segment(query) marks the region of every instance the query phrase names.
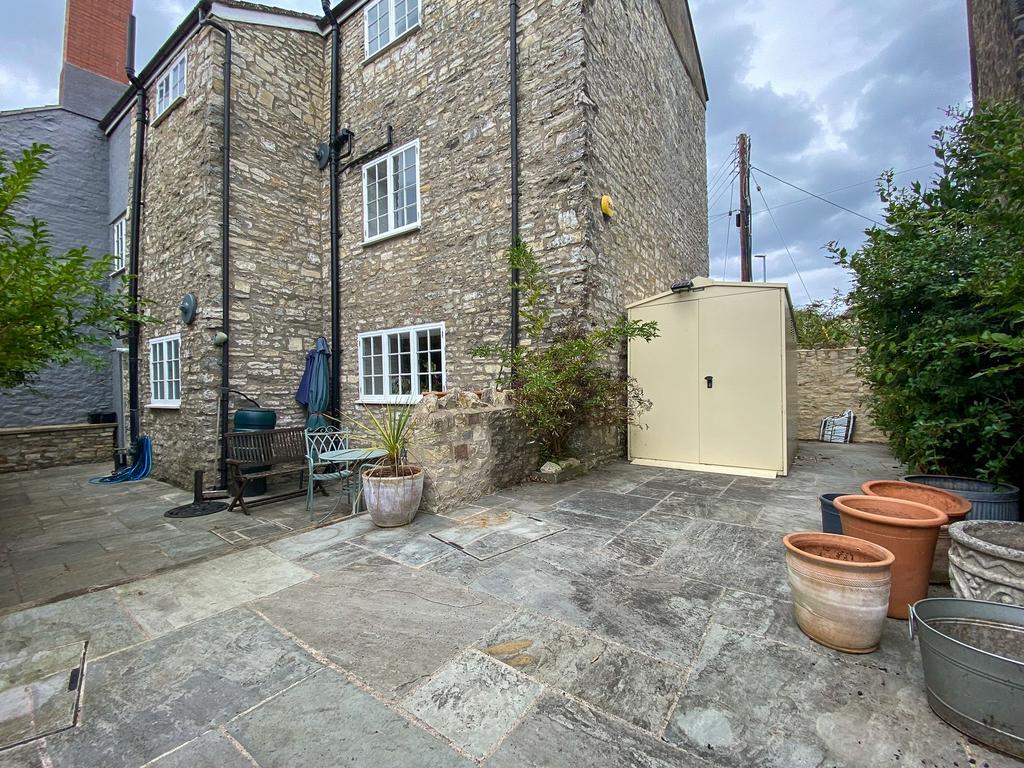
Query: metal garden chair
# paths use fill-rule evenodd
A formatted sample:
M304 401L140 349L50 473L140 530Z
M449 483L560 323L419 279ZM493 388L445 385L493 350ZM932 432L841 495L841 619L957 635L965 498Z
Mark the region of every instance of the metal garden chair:
M349 446L349 431L329 428L305 430L306 454L308 469L307 494L307 510L313 518L312 507L313 492L317 484L327 481L343 481L352 478L352 471L339 463L321 460L321 456L328 453L347 450Z

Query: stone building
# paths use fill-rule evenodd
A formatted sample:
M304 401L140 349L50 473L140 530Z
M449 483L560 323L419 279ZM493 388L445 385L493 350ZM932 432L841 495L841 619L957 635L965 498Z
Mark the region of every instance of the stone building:
M1024 102L1024 0L967 0L967 12L973 97L975 101L1002 100L1015 99Z
M141 431L153 438L155 476L188 486L194 469L218 469L223 339L225 330L230 387L279 412L279 426L302 425L305 415L293 399L308 350L318 336L332 337L330 171L319 168L315 151L329 138L333 25L326 19L235 0L202 0L138 76L147 89L149 120L144 142L139 286L148 316L140 343ZM337 106L342 134L338 193L340 409L351 414L360 404L417 401L425 391L481 390L493 382L494 368L470 353L478 344L510 339L510 277L504 255L511 239L511 131L509 6L490 0L344 0L332 11L340 26L340 74ZM707 273L705 126L706 89L686 0L593 3L586 0L519 0L517 20L520 235L541 259L560 322L601 323L622 315L625 304L664 289L677 280ZM507 410L494 407L469 416L449 410L440 411L449 432L431 456L499 469L479 454L490 447L515 452ZM222 297L223 113L230 112L228 322ZM134 145L133 89L128 89L101 122L112 143ZM226 30L231 36L231 89L226 94L223 72ZM178 309L184 296L192 293L199 309L189 323ZM229 412L248 402L232 391ZM603 196L610 198L614 216L601 212Z

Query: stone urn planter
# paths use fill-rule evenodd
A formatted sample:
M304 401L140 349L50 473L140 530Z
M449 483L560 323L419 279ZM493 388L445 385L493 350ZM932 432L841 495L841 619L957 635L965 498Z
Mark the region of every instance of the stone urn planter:
M967 520L950 525L951 546L949 553L950 583L955 597L1024 606L1024 523L981 520L977 521Z
M834 502L840 513L843 530L846 535L866 540L888 549L896 557L892 567L892 583L889 600L888 617L906 619L909 612L909 605L927 596L930 572L939 528L948 522L947 516L941 511L919 503L886 497L865 495L838 497Z
M938 509L946 514L951 524L964 519L972 509L972 503L959 494L936 487L906 481L884 480L876 480L862 483L862 491L868 495L876 495L913 501ZM940 528L936 544L929 581L933 584L945 584L949 582L948 552L950 547L950 537L947 525Z
M786 535L783 540L795 619L800 629L819 644L847 653L869 653L877 649L888 608L891 579L891 568L895 559L891 552L871 542L840 535L811 532L800 532Z
M396 474L392 466L372 467L362 472L362 487L367 509L374 524L380 527L395 527L408 524L413 520L417 512L422 498L424 481L424 472L422 468L408 465L398 465Z

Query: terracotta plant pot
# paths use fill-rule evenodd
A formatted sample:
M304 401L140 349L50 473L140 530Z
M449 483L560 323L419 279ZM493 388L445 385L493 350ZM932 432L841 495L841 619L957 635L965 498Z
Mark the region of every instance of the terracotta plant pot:
M863 483L861 487L863 492L868 495L876 495L913 501L938 509L947 515L950 524L963 520L972 509L972 503L961 495L942 489L913 482L889 480L876 480ZM948 554L950 546L950 538L948 525L941 527L937 539L930 577L930 584L949 584L949 567Z
M373 467L365 470L362 474L362 486L367 509L374 524L380 527L395 527L408 524L415 517L423 494L424 472L421 468L405 465L398 466L399 475L394 475L390 467Z
M892 585L890 593L888 617L904 619L908 617L909 605L927 596L930 572L939 528L949 520L942 511L918 503L884 496L840 496L834 502L840 513L843 529L846 535L866 540L888 549L896 557L892 569Z
M818 643L846 653L868 653L877 649L888 607L893 553L876 544L847 536L810 532L787 534L783 540L786 550L786 560L796 622L802 631Z

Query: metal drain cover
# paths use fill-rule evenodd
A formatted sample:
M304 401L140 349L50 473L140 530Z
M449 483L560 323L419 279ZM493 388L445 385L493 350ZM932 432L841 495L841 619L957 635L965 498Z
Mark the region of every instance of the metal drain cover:
M6 750L74 726L78 717L87 642L77 642L17 657L0 662L0 755Z

